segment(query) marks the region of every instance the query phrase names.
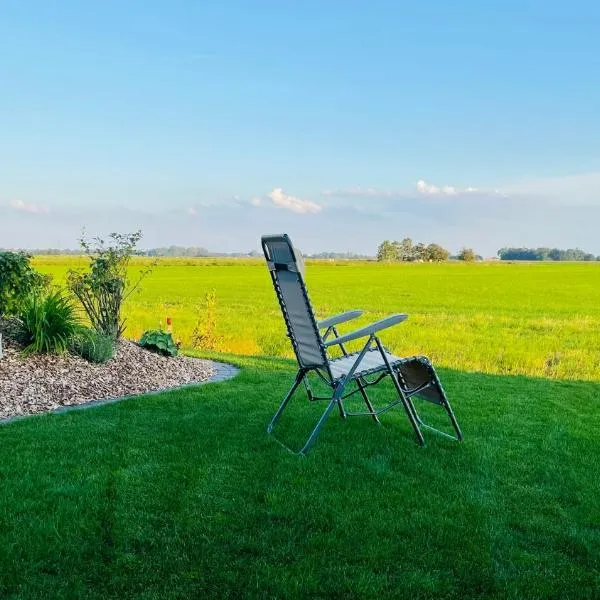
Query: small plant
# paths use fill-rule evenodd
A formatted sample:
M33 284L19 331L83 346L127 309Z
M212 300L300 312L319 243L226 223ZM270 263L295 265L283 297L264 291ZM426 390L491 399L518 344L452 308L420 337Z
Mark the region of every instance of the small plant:
M142 347L147 349L169 357L175 357L178 353L178 346L174 341L171 333L160 330L149 330L144 333L141 338L139 344Z
M130 234L111 233L106 241L100 238L94 238L90 241L83 236L80 240L81 248L86 252L90 260L89 272L82 272L73 270L69 271L67 279L69 288L79 300L88 316L93 328L100 333L112 337L115 341L124 333L125 321L121 315L122 306L125 301L139 286L143 278L150 273L150 269L141 270L137 279L132 282L128 277L128 269L131 258L136 252L136 247L141 237L141 231Z
M81 324L77 310L72 300L60 290L56 290L45 293L39 291L30 295L25 301L20 316L22 331L22 339L25 346L24 352L28 354L35 353L59 354L67 351L71 341L81 330Z
M216 308L217 302L216 295L216 291L212 290L211 292L207 293L205 297L204 306L200 307L198 320L191 334L191 346L194 348L200 348L208 350L217 350L219 345L220 340L216 332L216 326L217 322L216 313Z
M96 364L101 364L113 359L115 352L115 341L109 336L100 333L90 328L84 327L71 340L70 348L71 352L80 356L89 362Z
M49 277L36 272L30 265L30 256L23 252L2 251L0 255L0 316L13 316L19 314L28 296L32 293L45 287L49 281Z

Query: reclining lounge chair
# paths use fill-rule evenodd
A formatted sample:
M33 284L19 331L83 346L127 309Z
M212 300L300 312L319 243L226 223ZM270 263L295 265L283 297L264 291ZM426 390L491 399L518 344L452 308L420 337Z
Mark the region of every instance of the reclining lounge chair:
M337 326L361 316L362 310L353 310L317 322L307 292L304 279L304 265L301 254L293 246L287 234L262 236L263 250L299 367L294 383L269 424L267 431L271 432L298 387L304 382L310 401L323 400L329 401L324 412L299 453L306 454L315 442L320 430L334 408L338 408L341 417L367 415L379 423L379 415L400 404L404 409L420 445L424 445L422 427L459 441L463 439L460 429L439 379L432 365L426 357L399 358L390 353L381 343L377 333L408 319L406 314L395 314L345 335L338 335ZM442 407L447 413L455 432L453 436L425 424L418 415L412 399L415 395ZM397 393L397 398L379 410L375 410L367 394L367 388L378 383L389 375ZM332 391L330 396L320 397L313 394L307 377L314 372ZM361 395L367 407L366 412L347 412L343 400L357 393ZM365 338L366 342L360 351L348 353L345 343ZM338 346L343 356L335 358L328 357L328 349Z

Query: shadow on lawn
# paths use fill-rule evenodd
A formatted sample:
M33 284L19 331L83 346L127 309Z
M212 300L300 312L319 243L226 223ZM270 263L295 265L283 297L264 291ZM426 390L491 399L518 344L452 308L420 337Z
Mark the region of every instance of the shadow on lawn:
M439 371L466 438L462 445L427 433L428 447L418 447L401 407L382 416L382 427L365 417L343 421L333 413L309 457L297 457L282 449L264 430L295 373L290 361L210 356L239 363L243 372L233 381L131 400L91 410L30 419L0 429L0 535L0 597L132 597L156 598L195 597L408 597L412 598L517 597L598 597L600 562L600 501L597 493L600 414L600 384ZM282 419L279 436L302 441L322 410L298 394ZM373 399L382 402L388 389L380 389Z

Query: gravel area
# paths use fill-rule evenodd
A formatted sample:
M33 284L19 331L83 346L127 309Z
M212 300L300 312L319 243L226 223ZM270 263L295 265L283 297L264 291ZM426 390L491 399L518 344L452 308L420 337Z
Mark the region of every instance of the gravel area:
M80 404L91 401L162 390L178 386L205 381L215 375L215 369L209 361L182 356L167 358L145 350L133 342L122 340L118 346L115 358L102 365L94 365L76 356L67 355L61 356L39 355L24 357L14 338L14 323L0 320L0 331L3 337L4 355L0 362L0 419L49 411L60 407Z

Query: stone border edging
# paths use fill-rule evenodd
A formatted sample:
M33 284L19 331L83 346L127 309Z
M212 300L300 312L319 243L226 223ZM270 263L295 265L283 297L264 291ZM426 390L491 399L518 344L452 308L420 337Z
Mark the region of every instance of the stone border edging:
M60 406L52 410L22 415L16 415L2 419L0 419L0 426L9 424L13 422L47 414L58 414L78 410L83 410L139 397L157 395L168 392L196 387L212 383L220 383L234 378L239 374L240 369L231 364L205 359L201 359L210 364L215 369L216 373L206 380L157 390L153 390L119 397L112 397L96 400L92 400L78 404Z

